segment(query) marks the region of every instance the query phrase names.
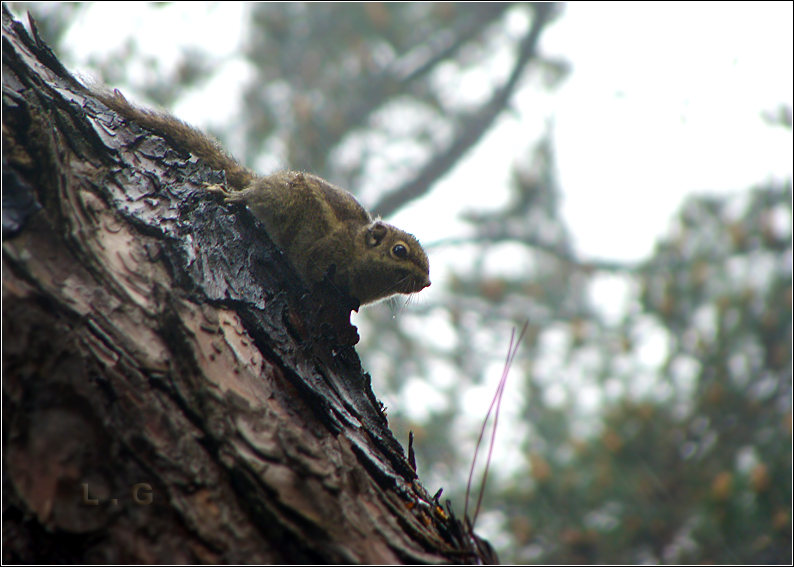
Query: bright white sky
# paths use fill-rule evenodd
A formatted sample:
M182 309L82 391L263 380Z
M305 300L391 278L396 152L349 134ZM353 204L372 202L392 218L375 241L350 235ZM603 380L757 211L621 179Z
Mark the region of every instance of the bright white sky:
M516 115L505 117L455 173L438 185L436 197L455 204L462 184L492 187L495 171L507 176L514 160L525 155L531 136L548 117L552 118L559 179L563 194L563 213L582 257L637 261L650 254L656 239L666 233L671 219L687 195L696 192L738 192L770 178L792 178L792 135L788 130L768 127L760 116L784 103L792 106L792 4L725 4L595 3L569 3L566 14L542 36L542 51L570 62L574 70L558 91L547 97L528 87L515 98ZM470 207L494 207L494 191L478 191L465 204ZM399 219L405 225L416 212L414 207ZM440 201L427 208L445 210ZM432 234L429 241L445 235Z
M564 212L582 253L600 257L639 259L650 253L654 240L666 230L669 220L689 192L740 191L771 178L792 178L792 132L766 125L760 114L792 103L793 65L792 3L724 3L592 3L572 4L559 26L543 39L545 49L566 56L573 64L573 74L555 99L558 163L561 185L565 194Z

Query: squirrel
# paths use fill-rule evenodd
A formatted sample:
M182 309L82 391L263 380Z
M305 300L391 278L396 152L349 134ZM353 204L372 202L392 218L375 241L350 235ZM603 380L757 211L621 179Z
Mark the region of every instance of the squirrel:
M265 176L258 175L238 162L215 139L167 113L142 108L132 104L118 91L97 90L91 93L101 102L121 116L163 137L173 144L197 156L213 169L224 171L230 191L215 185L207 189L223 194L226 202L245 204L253 215L263 223L271 239L284 253L301 278L311 286L328 277L337 288L363 305L374 303L396 294L412 294L430 286L428 257L418 241L413 235L373 217L350 193L312 174L292 171L284 171Z

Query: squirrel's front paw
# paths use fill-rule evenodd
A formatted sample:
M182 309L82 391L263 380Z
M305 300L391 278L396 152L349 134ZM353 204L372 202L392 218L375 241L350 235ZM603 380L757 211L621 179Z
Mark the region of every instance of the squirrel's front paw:
M245 202L247 192L238 190L231 190L226 185L218 184L210 184L203 187L208 193L222 197L225 203L234 203Z
M231 192L224 185L220 184L209 184L204 187L205 190L213 194L222 196L225 198L229 196Z

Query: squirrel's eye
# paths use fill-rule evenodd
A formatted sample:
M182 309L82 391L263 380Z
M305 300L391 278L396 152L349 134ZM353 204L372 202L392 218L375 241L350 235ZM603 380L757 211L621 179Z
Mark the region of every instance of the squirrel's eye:
M406 246L402 244L396 244L392 249L392 253L398 258L406 258L408 255L408 250Z

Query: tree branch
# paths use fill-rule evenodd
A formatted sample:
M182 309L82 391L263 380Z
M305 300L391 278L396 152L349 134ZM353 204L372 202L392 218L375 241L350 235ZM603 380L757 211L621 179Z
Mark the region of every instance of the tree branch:
M373 213L386 217L407 203L425 194L437 179L447 173L470 148L475 145L505 107L516 87L526 65L535 57L537 42L544 27L550 20L556 8L553 4L535 3L534 8L534 16L531 28L520 44L518 56L512 72L504 85L495 92L490 101L477 112L465 119L456 139L446 150L430 158L426 166L410 181L399 188L385 195L373 208Z

